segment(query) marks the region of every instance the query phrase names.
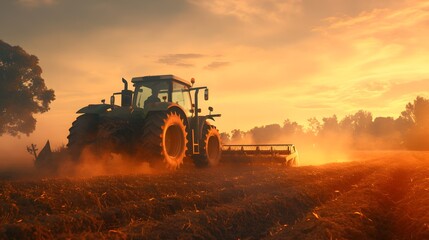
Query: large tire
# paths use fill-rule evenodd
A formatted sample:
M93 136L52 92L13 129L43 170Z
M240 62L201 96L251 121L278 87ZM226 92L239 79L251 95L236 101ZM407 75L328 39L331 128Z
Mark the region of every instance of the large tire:
M144 160L148 161L154 167L159 167L163 165L170 169L177 169L183 164L183 160L187 149L187 133L185 124L181 115L175 111L168 111L166 112L152 112L146 117L141 140L141 146Z
M97 138L94 145L95 150L97 154L105 154L110 155L111 153L122 154L130 154L132 151L132 145L135 133L134 133L133 129L128 122L122 122L116 119L106 118L101 118L99 124Z
M202 137L199 144L200 149L199 150L200 154L192 156L195 165L199 167L215 166L219 163L221 156L221 140L219 132L214 125L210 125L207 121L203 127Z
M69 130L68 142L67 146L71 155L73 161L78 161L79 159L83 149L96 141L98 133L99 120L99 116L95 114L83 114L78 117L72 124L72 126Z

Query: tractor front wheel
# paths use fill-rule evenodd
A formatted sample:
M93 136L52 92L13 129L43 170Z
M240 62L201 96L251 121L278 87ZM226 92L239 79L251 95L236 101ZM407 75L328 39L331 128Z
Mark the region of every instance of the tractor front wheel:
M143 153L145 159L153 166L157 166L161 163L165 164L168 169L178 169L183 162L187 148L187 136L186 127L183 119L179 113L175 111L168 111L166 112L151 112L146 118L141 139L141 150Z
M219 163L221 156L221 143L219 131L216 128L216 127L206 122L203 127L202 137L200 141L200 145L199 154L193 156L194 164L199 167L215 166Z

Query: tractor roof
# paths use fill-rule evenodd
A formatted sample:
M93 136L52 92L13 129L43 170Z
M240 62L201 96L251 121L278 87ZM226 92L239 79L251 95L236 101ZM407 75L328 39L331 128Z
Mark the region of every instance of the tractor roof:
M169 80L173 80L181 83L190 87L192 86L190 82L179 77L172 75L156 75L154 76L150 76L136 77L132 78L131 82L134 83L144 82L148 81L152 81Z

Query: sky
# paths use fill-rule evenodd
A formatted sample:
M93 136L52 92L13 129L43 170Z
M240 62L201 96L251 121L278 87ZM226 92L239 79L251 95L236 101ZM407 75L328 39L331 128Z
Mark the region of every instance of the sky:
M187 79L196 78L196 85L210 87L210 99L203 107L211 106L223 116L214 123L222 133L235 129L248 130L254 127L275 123L281 124L287 119L303 124L311 117L323 118L335 114L340 118L362 109L372 112L374 116L398 116L408 102L413 101L417 95L429 98L429 1L417 0L226 0L202 1L198 0L123 0L0 0L0 39L12 45L18 45L39 58L47 86L55 90L56 98L49 112L37 116L36 132L19 138L0 136L0 152L6 155L32 157L25 152L25 146L34 143L41 147L49 138L54 148L67 143L68 128L77 116L75 112L80 108L110 97L112 93L122 89L121 77L129 80L137 76L171 74Z

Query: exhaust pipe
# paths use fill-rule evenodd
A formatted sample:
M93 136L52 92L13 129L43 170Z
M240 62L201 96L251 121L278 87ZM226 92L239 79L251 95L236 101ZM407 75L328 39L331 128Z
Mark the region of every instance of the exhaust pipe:
M124 90L128 90L128 83L126 79L122 78L122 82L124 83Z
M128 82L123 78L122 77L122 81L124 84L124 90L121 91L122 99L121 97L122 103L120 104L124 107L130 107L132 103L132 96L133 92L129 90L128 89Z

